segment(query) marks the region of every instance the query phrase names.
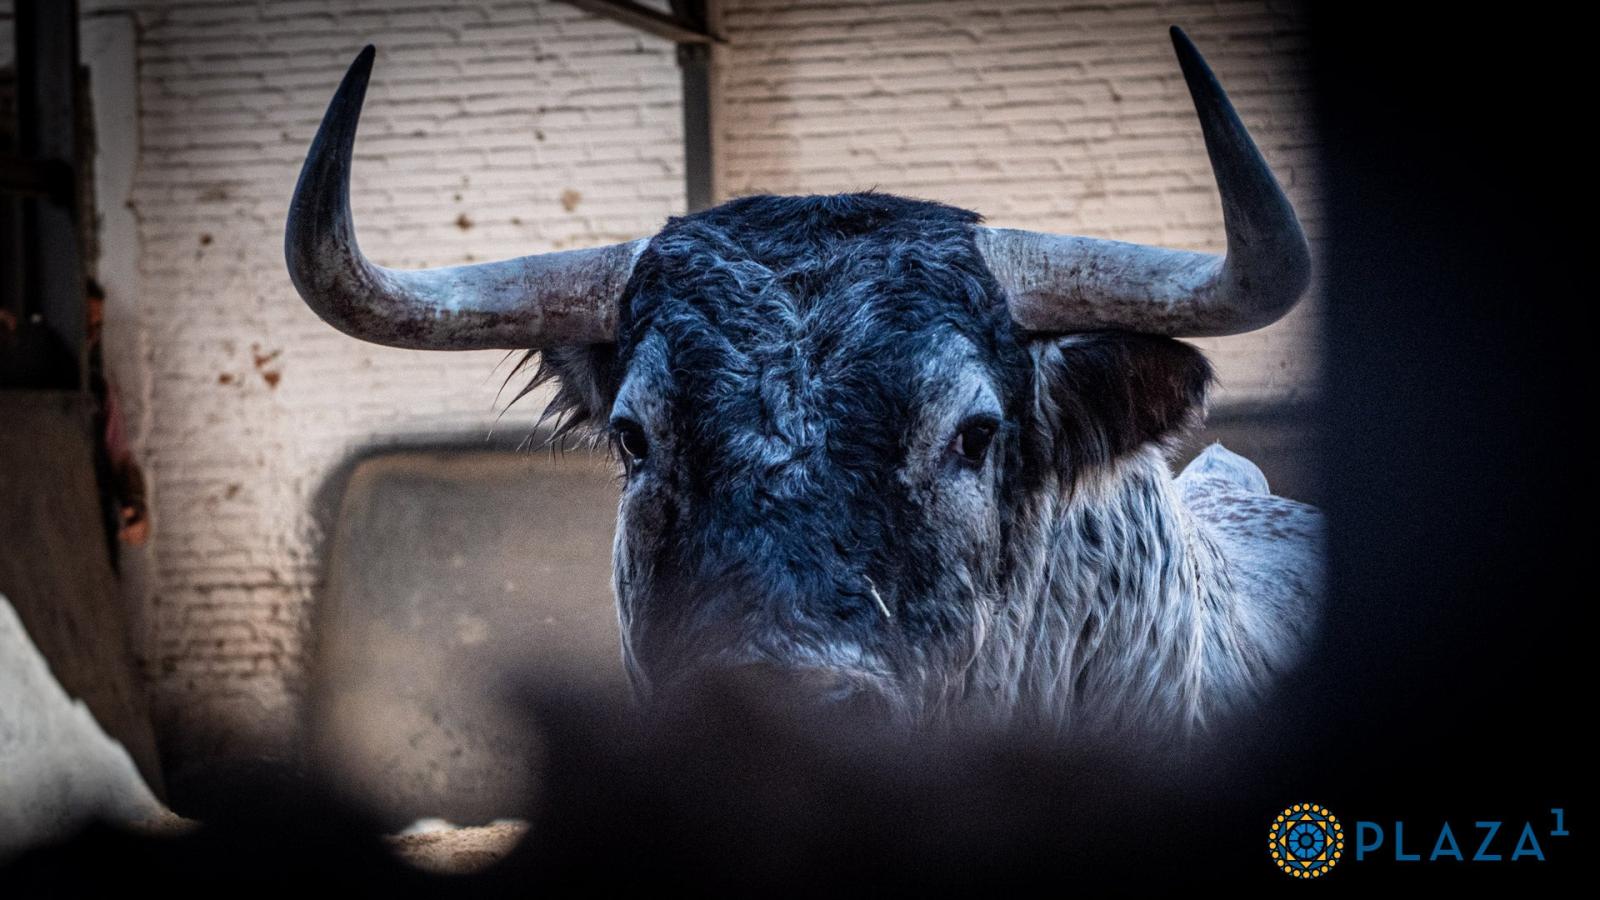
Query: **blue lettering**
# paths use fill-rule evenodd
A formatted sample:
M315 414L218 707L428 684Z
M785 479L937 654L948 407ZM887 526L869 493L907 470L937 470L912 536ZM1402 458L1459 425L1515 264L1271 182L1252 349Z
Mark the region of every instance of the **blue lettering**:
M1503 857L1499 854L1489 854L1485 853L1495 835L1499 829L1502 823L1498 821L1479 821L1474 824L1481 829L1487 829L1487 833L1474 856L1472 861L1500 861Z
M1403 821L1396 821L1394 830L1396 837L1394 857L1396 861L1415 861L1420 860L1420 854L1408 854L1403 851Z
M1358 862L1363 859L1366 852L1379 849L1384 844L1384 832L1381 826L1376 823L1367 821L1358 821L1356 825L1357 829L1357 838L1355 858ZM1368 843L1367 836L1369 830L1377 835L1374 842Z
M1556 816L1556 824L1555 829L1550 832L1551 836L1568 836L1569 833L1564 829L1564 808L1554 808L1550 811Z
M1433 861L1444 855L1452 856L1459 861L1464 861L1464 857L1454 837L1448 822L1445 822L1428 861ZM1444 849L1448 841L1448 850Z
M1513 861L1526 856L1532 856L1541 861L1545 859L1540 846L1536 838L1530 822L1526 823L1511 858ZM1525 849L1530 843L1532 848Z

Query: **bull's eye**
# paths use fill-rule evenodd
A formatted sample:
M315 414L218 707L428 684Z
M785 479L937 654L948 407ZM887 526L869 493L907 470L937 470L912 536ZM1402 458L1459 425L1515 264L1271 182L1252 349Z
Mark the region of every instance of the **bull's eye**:
M964 421L949 445L949 452L964 464L975 467L982 464L998 428L998 421L991 416L977 416Z
M611 424L617 443L630 466L643 462L649 455L649 443L641 426L630 418L614 418Z

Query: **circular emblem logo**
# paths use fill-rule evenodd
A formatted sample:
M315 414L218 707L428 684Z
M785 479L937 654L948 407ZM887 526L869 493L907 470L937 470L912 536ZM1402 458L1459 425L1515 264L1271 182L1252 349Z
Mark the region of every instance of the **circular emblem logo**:
M1269 833L1269 851L1278 868L1295 878L1316 878L1330 870L1342 855L1344 840L1341 824L1329 810L1314 804L1296 804L1277 815Z

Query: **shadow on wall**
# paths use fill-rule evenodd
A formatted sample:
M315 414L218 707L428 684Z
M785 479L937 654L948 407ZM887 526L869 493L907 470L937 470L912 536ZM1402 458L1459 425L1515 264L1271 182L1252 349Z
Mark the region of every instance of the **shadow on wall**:
M357 799L397 824L428 815L473 823L511 814L509 798L522 796L530 747L500 692L506 674L531 668L584 673L586 680L620 688L625 683L610 581L610 555L618 487L612 464L602 453L581 448L561 452L485 447L480 441L467 446L415 446L375 451L349 462L325 488L324 576L314 626L318 641L306 714L308 749Z

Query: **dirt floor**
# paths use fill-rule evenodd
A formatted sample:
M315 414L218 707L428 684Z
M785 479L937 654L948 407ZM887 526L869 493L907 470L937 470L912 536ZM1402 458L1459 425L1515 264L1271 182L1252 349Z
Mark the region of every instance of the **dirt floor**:
M528 831L528 822L507 819L480 826L459 826L440 820L421 820L403 833L385 836L385 840L400 859L419 869L439 874L466 874L479 871L505 858ZM179 837L200 826L194 821L168 812L158 818L142 821L134 825L135 830L157 837Z
M407 862L421 869L443 874L464 874L480 870L504 858L527 832L528 823L512 820L503 820L483 826L457 827L442 823L387 838L398 854Z

